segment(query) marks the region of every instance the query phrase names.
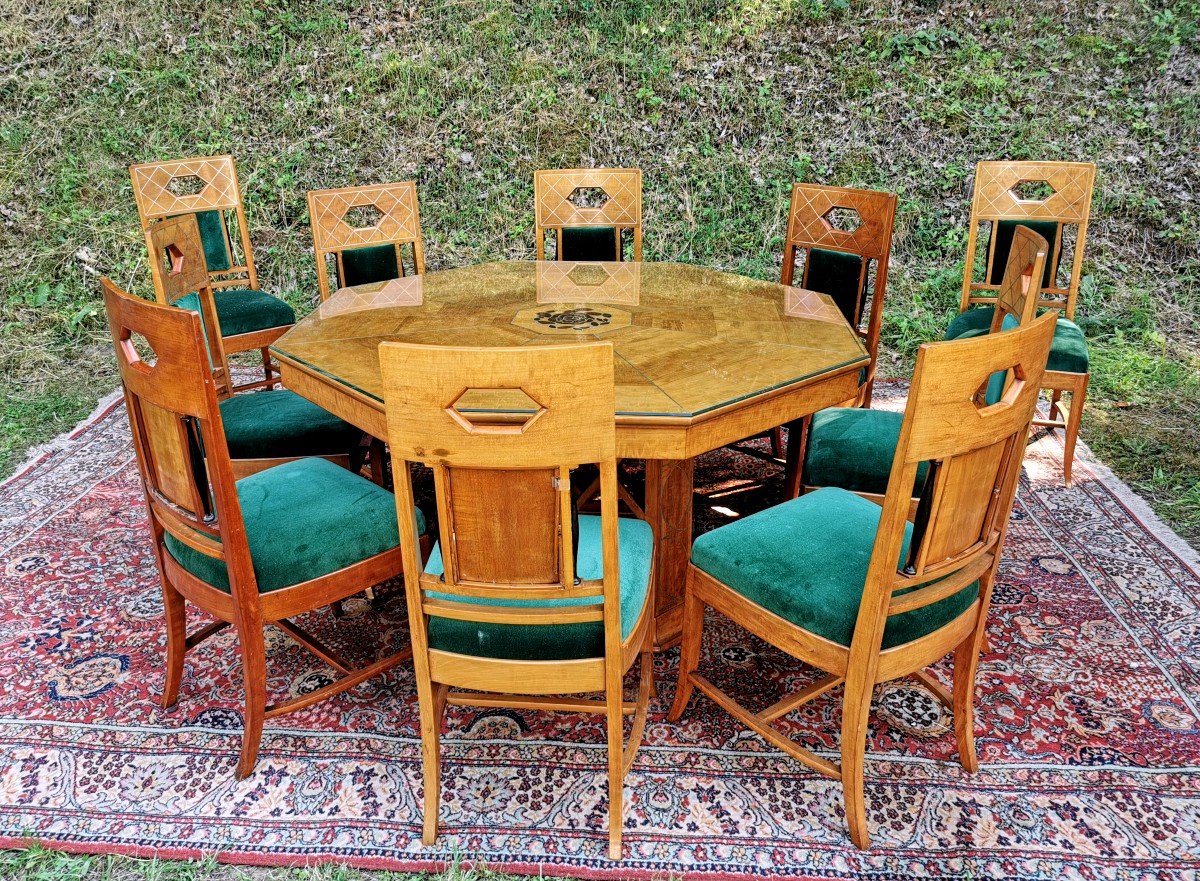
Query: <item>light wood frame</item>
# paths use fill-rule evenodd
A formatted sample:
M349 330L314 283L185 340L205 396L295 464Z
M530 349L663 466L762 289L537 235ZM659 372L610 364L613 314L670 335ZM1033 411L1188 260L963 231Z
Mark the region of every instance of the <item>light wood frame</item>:
M545 240L547 232L554 231L556 243L555 259L562 259L562 229L567 228L602 226L616 229L616 262L622 259L622 232L627 229L632 231L633 261L642 261L642 173L640 169L616 168L593 169L555 169L534 171L534 190L536 254L538 260L545 260ZM601 188L609 198L601 207L579 208L570 201L570 196L577 188Z
M1076 230L1070 269L1065 288L1059 285L1060 272L1056 271L1052 286L1042 290L1038 306L1061 311L1067 319L1074 319L1080 285L1096 168L1092 162L1034 161L1001 161L982 161L976 166L960 312L978 304L992 304L995 300L995 287L987 282L991 278L998 222L1028 220L1058 223L1057 239L1051 245L1049 264L1059 267L1065 226L1074 226ZM1047 370L1044 376L1043 388L1051 392L1049 419L1035 418L1034 425L1064 429L1064 483L1070 486L1075 448L1079 434L1090 374ZM987 250L983 282L977 281L974 274L979 230L983 223L990 223L992 231ZM1045 181L1055 192L1044 200L1022 200L1013 189L1025 181L1034 182ZM1064 392L1071 395L1069 407L1062 399Z
M1054 328L1054 317L1047 316L1006 333L921 346L850 646L818 636L770 612L691 564L684 604L684 630L676 695L667 719L679 720L695 687L768 742L819 773L842 781L851 840L861 849L869 846L864 787L864 757L872 692L876 683L912 675L953 712L960 760L967 771L975 771L973 691L991 593L1021 469L1021 461ZM827 674L815 683L755 714L698 672L705 608L711 607L769 643ZM775 721L839 684L843 684L840 765L803 748L772 726ZM883 650L882 641L888 616L928 606L978 581L979 597L957 617L923 637ZM922 500L908 555L900 557L910 508L909 491L920 463L927 461L935 471ZM990 375L1008 369L1007 386L1001 401L988 407L981 399ZM926 668L950 652L954 653L953 691L946 689Z
M199 300L203 331L207 344L219 403L232 396L233 388L211 286L211 279L204 262L203 249L194 214L184 214L168 218L152 225L146 233L150 265L156 289L161 291L166 303L173 304L183 296L194 292ZM286 456L231 460L235 480L248 475L302 457ZM320 457L357 472L361 462L347 453ZM372 475L382 474L381 457L372 463Z
M611 342L508 348L466 348L384 343L379 350L393 469L420 711L424 776L424 843L436 841L440 784L440 732L446 705L501 706L605 713L608 728L609 854L621 857L622 788L644 731L651 681L654 634L653 572L646 604L629 637L622 640L616 480L613 356ZM539 625L602 622L604 634L604 656L566 661L518 661L471 656L429 648L428 631L431 616L496 624ZM601 581L578 581L574 568L569 471L585 463L600 468L603 577ZM411 461L433 468L444 575L423 573L412 505ZM520 389L539 406L525 425L508 422L480 423L454 409L455 402L469 389ZM549 600L583 598L582 604L565 607L515 607L486 600ZM637 699L627 703L622 694L624 674L641 659ZM622 747L624 715L634 715L628 747ZM603 691L603 700L558 696Z
M395 246L397 266L401 276L405 275L402 246L412 246L415 274L423 275L425 266L416 184L410 181L309 191L307 196L320 295L323 302L331 295L327 258L332 255L336 261L339 280L344 277L342 252L348 249L389 244ZM359 207L376 209L380 215L378 222L367 227L354 227L345 221L346 212Z
M155 558L161 578L167 630L166 675L161 705L170 709L178 699L186 652L232 623L238 635L245 695L243 736L236 777L246 778L255 765L265 720L304 708L379 674L412 656L408 648L356 670L290 619L339 601L401 573L403 555L399 546L318 578L264 594L259 592L218 404L218 381L210 367L199 313L167 308L127 295L105 277L102 287L145 494ZM272 623L343 676L313 692L272 705L267 705L264 625ZM203 555L222 560L228 572L229 591L223 591L185 570L164 546L166 534ZM187 634L185 603L190 602L217 620ZM155 361L149 364L136 349L142 341L153 350ZM197 466L196 446L204 448L203 466Z
M229 154L131 165L129 169L142 232L149 247L149 231L155 223L177 215L216 211L221 216L228 269L209 273L213 290L235 287L259 290L259 282L241 193L233 157ZM271 362L268 347L294 325L285 325L231 336L224 341L228 353L261 350L265 379L242 387L272 387L277 380L278 372ZM194 176L204 184L198 193L178 196L169 189L172 180ZM242 262L238 263L229 229L230 214L234 217ZM160 302L167 302L165 292L158 287L156 278L155 293Z

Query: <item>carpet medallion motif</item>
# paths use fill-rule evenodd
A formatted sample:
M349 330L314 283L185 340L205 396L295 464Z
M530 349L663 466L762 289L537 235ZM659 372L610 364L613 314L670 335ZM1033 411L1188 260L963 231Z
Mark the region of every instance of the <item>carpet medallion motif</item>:
M364 867L433 870L457 853L501 869L592 877L1138 878L1188 875L1200 870L1200 589L1194 555L1084 451L1072 489L1060 486L1061 445L1044 436L1030 447L994 599L988 652L980 665L976 728L981 769L970 776L957 764L951 717L927 691L909 679L882 685L874 698L867 766L868 815L876 847L863 854L849 844L838 785L787 759L697 694L680 724L666 723L678 650L655 659L659 694L626 789L625 862L606 860L603 717L450 707L444 738L442 836L436 849L420 845L420 750L413 678L404 666L324 703L268 724L257 769L246 781L235 781L241 695L235 637L227 630L188 655L180 701L170 712L159 708L165 640L160 596L123 406L113 401L0 488L0 844L14 846L32 839L72 850L186 856L212 853L227 861L279 865L338 860ZM762 707L810 681L814 673L724 621L709 628L701 668L722 687ZM698 462L697 486L716 495L697 507L697 527L705 530L780 499L779 469L754 457L725 449ZM306 617L305 625L364 662L407 639L402 600L375 610L354 599L340 621L323 611ZM327 682L331 672L277 631L268 631L268 686L273 696L302 694ZM784 729L821 754L836 758L840 689L780 720ZM901 406L902 388L885 389L883 406ZM934 669L948 683L948 664Z

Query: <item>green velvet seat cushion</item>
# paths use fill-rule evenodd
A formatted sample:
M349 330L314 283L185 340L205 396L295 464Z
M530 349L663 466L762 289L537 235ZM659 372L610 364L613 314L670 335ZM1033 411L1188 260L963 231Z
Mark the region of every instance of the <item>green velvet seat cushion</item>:
M223 338L271 328L285 327L295 323L297 317L292 307L285 302L259 290L230 288L214 290L214 302ZM177 300L175 306L199 312L200 308L198 295L192 292Z
M433 617L429 620L429 639L431 648L472 656L528 661L543 660L569 660L604 656L604 626L598 622L556 625L519 625L483 623ZM619 518L619 562L622 639L631 635L647 601L653 549L653 534L649 525L640 519ZM581 515L578 529L577 576L585 581L603 577L603 549L601 537L601 518L593 515ZM587 598L567 598L546 603L534 600L477 600L433 593L440 598L514 606L566 606L587 604ZM443 567L439 545L435 547L424 569L429 574L442 575Z
M343 272L339 278L339 287L349 287L391 280L400 276L396 245L391 244L384 244L343 250L341 255Z
M1089 369L1089 354L1085 335L1076 323L1065 318L1058 318L1047 366L1047 370L1074 373L1087 373ZM995 307L983 306L969 309L961 313L952 321L945 334L947 340L958 338L972 330L990 327Z
M903 419L902 413L881 410L854 408L828 408L813 415L806 447L802 481L806 486L837 487L854 492L885 494ZM918 494L923 486L928 472L928 463L922 463L918 468L913 494Z
M612 262L619 259L617 255L618 230L613 227L575 227L562 229L560 260Z
M825 488L749 516L700 536L693 544L692 563L745 598L813 634L845 646L850 645L864 589L865 580L882 508L843 489ZM889 617L881 644L886 649L917 639L952 621L972 604L978 595L977 581L935 604ZM906 558L912 525L907 523L900 561Z
M885 494L903 419L903 413L855 408L829 408L813 415L805 456L803 482L808 486L838 487L854 492ZM989 379L984 402L990 405L999 401L1003 393L1006 371L996 371ZM928 463L924 462L918 466L912 495L919 495L928 474ZM962 339L985 335L988 328L971 328L961 335ZM1002 323L1002 330L1010 330L1020 325L1015 317L1007 315Z
M309 458L289 462L243 478L236 484L259 591L264 593L292 586L336 571L396 547L399 542L395 496L370 481L324 459ZM217 589L230 590L225 562L199 553L168 534L164 537L168 551L184 569ZM415 511L419 531L426 529L422 513Z
M1049 259L1053 253L1058 230L1058 223L1053 221L1013 220L1002 220L995 224L995 247L989 283L997 285L1002 282L1015 230L1018 225L1025 226L1045 239L1050 248L1044 271L1042 287L1051 287L1057 274L1058 265L1056 260Z
M337 455L348 454L362 438L362 431L291 391L282 389L272 389L246 394L240 394L221 402L220 409L230 456L235 459Z
M861 298L862 288L860 282L864 258L857 255L814 248L808 253L804 284L806 289L829 295L851 325L857 327L861 318L863 302Z

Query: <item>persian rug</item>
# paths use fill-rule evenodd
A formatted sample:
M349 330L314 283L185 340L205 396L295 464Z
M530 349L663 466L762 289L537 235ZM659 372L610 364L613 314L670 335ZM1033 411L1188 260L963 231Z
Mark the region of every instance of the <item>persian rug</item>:
M951 718L915 681L895 681L877 689L868 746L867 792L874 849L860 853L847 840L839 784L806 771L697 694L680 724L666 722L679 650L656 658L659 694L626 789L625 861L606 860L604 727L601 716L450 708L444 746L441 837L436 848L420 845L420 751L413 679L405 667L267 727L257 770L245 781L235 781L241 694L235 639L228 630L189 654L180 701L171 711L159 707L164 647L161 600L123 405L113 397L79 428L35 455L0 491L0 847L40 842L64 850L216 859L242 864L297 865L334 861L366 868L433 871L456 859L509 871L596 878L1139 878L1186 877L1200 871L1200 581L1196 556L1083 449L1075 487L1060 486L1061 445L1044 434L1029 449L992 611L991 648L980 666L977 729L981 769L967 775L956 760ZM710 625L701 669L722 686L764 707L814 674L725 622ZM697 470L697 529L706 529L780 499L779 469L757 457L724 449L703 457ZM317 612L304 623L364 660L406 638L403 603L349 602L344 619ZM327 681L330 671L278 633L268 644L272 694L300 694ZM786 717L785 728L821 754L836 758L840 689ZM903 387L886 387L882 406L902 406Z

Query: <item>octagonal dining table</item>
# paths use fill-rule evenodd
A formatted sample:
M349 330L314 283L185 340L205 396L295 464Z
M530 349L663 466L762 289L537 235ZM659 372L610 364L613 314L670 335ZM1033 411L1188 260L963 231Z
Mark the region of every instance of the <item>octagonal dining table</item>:
M533 345L570 340L608 339L614 345L617 457L646 460L645 514L656 535L656 649L668 648L679 640L682 598L692 538L693 458L854 397L861 369L870 361L859 337L828 297L806 290L696 266L672 263L593 263L505 261L440 271L337 291L272 345L284 385L379 439L387 438L377 347L386 341L475 347ZM480 401L479 408L504 419L505 403Z

